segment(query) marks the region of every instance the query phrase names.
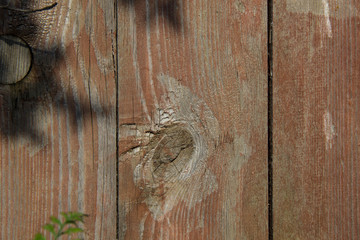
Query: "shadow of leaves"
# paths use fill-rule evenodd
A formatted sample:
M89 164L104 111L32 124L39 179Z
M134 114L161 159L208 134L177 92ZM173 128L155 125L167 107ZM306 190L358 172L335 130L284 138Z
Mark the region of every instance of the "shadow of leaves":
M118 0L120 4L124 7L128 7L133 6L140 13L143 20L145 23L147 20L147 14L151 21L156 17L163 16L165 21L175 30L181 30L181 18L179 0Z
M91 102L91 96L79 98L70 88L66 88L66 84L62 83L55 71L56 67L64 63L64 57L61 53L59 46L52 46L50 49L34 47L37 38L37 34L41 34L43 30L41 25L28 15L31 14L38 14L37 11L30 12L24 12L0 8L0 20L3 24L0 25L0 34L4 34L17 36L25 40L31 48L33 60L32 69L26 78L16 84L6 85L0 84L0 134L10 139L24 138L28 139L34 143L43 143L46 134L42 125L46 124L47 116L52 112L52 118L56 117L56 112L61 112L68 116L68 124L72 125L72 129L78 128L81 122L87 118L100 117L105 117L114 106L106 106ZM30 5L31 1L25 1L23 0L18 8L25 5ZM0 64L3 64L6 59L0 59Z

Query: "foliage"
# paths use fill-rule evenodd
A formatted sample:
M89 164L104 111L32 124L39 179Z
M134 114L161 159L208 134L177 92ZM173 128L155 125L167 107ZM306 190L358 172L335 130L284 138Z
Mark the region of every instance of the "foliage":
M68 235L68 236L74 233L84 232L83 231L83 229L78 226L79 222L83 223L84 219L87 215L82 213L76 212L70 212L66 213L62 212L61 215L62 215L64 220L62 223L60 219L59 219L53 216L50 217L51 223L49 223L43 226L43 229L49 231L54 238L56 240L60 238L60 237L64 235ZM37 233L34 239L35 240L46 240L45 236L40 233ZM78 240L80 239L75 239Z

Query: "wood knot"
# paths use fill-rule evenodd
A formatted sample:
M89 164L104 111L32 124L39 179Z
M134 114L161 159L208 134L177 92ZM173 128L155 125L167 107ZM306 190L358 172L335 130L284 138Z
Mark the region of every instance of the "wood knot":
M18 37L10 35L1 35L0 38L0 84L13 84L25 78L29 72L31 67L32 57L31 51L29 45L25 41Z
M181 126L177 125L163 129L152 140L149 145L150 151L154 150L152 157L153 170L153 174L155 178L161 181L167 181L169 177L174 177L178 173L180 173L186 163L191 157L194 151L194 142L193 138L191 134L188 130Z
M139 188L144 189L145 192L160 196L166 193L168 188L172 182L176 182L181 174L185 171L194 153L195 145L192 134L183 125L173 125L156 132L153 132L153 136L149 143L143 149L143 160L137 167L134 174L135 181Z
M195 128L189 124L178 123L167 126L157 132L147 131L153 135L148 143L140 150L142 158L135 168L133 177L135 185L141 190L141 197L146 204L155 219L161 219L175 206L182 200L189 208L193 207L195 203L200 201L217 189L217 184L215 176L210 171L206 169L206 161L208 154L208 149L205 140Z

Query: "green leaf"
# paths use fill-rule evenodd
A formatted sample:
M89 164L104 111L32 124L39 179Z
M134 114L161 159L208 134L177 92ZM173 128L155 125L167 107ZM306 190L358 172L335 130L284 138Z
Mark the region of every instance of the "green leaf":
M77 222L84 222L84 217L89 216L87 215L82 213L76 212L71 212L67 213L62 213L63 217L64 215L65 220L64 224L72 224L76 226L77 226Z
M50 218L52 224L47 224L43 226L43 230L44 229L52 233L52 234L57 240L60 236L65 235L69 235L73 233L79 233L85 231L77 226L78 222L84 222L84 217L88 216L88 215L78 212L61 212L61 214L64 219L63 223L58 217L52 216ZM46 240L44 236L42 234L38 233L36 235L34 240ZM64 231L62 230L66 227L69 227ZM70 227L68 226L75 225L75 227Z
M62 225L61 221L57 218L53 216L50 217L50 218L52 222L61 226Z
M43 230L44 229L50 232L55 235L56 233L55 234L55 229L54 225L50 224L47 224L43 226Z
M65 221L68 221L69 219L68 214L64 212L59 213L64 217Z
M65 232L64 230L64 234L69 234L82 232L84 231L80 228L68 228Z
M37 233L35 236L34 240L47 240L45 238L41 233Z
M84 219L85 214L77 212L70 212L69 215L68 214L70 220L75 221L79 221L83 222L83 217Z

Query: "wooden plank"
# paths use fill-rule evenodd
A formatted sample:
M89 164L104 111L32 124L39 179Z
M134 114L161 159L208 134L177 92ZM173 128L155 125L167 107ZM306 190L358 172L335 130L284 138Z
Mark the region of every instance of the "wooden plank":
M237 1L197 0L191 1L173 0L124 0L119 2L118 36L119 54L119 186L119 239L267 239L267 29L266 1Z
M360 239L360 166L359 161L360 111L359 107L360 99L360 2L356 0L319 0L315 1L275 0L274 5L274 114L274 177L274 239Z
M31 66L32 58L30 48L22 39L14 36L8 35L0 35L0 60L1 58L0 67L0 84L12 84L20 81L25 78L29 71Z
M1 209L0 239L31 239L49 219L50 215L60 216L61 211L79 211L89 214L85 223L85 239L115 239L116 227L114 223L116 219L116 140L115 136L116 122L116 91L114 78L113 45L115 44L113 1L93 0L75 1L61 0L55 8L31 13L0 9L0 33L18 36L25 40L32 49L33 63L31 71L25 79L14 85L0 85L1 122L0 153L1 174L0 179ZM9 7L24 9L38 9L52 4L52 1L10 1Z

